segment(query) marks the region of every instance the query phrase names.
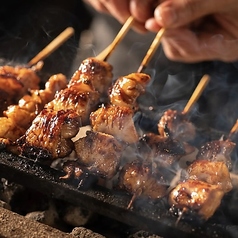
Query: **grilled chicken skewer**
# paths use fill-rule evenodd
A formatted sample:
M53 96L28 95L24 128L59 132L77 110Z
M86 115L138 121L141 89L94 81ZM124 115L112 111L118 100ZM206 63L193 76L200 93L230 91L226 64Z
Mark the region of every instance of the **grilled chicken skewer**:
M67 175L62 178L67 179L73 177L79 179L83 173L88 173L96 175L96 176L105 178L108 180L112 178L118 171L121 161L120 161L123 150L127 144L136 143L139 139L134 123L133 118L134 112L133 108L140 93L144 92L144 87L150 78L148 75L135 73L124 77L120 77L113 86L109 89L109 98L112 103L107 106L103 105L98 109L90 114L90 118L92 130L87 132L86 136L75 141L75 150L77 158L76 162L69 162L64 165L64 169Z
M141 197L145 197L153 200L158 199L165 196L168 187L162 177L157 176L153 172L153 168L152 163L146 161L142 162L144 161L137 159L133 161L124 165L119 174L118 188L126 191L133 195L127 207L127 209L131 208L136 198Z
M40 79L37 74L37 70L38 72L44 66L42 61L74 34L74 30L72 27L68 27L59 35L31 60L28 62L27 66L17 66L15 67L6 65L0 67L0 92L1 96L0 105L0 116L3 116L2 112L7 109L8 106L12 105L16 105L21 98L28 93L29 90L39 90Z
M180 112L176 110L172 110L170 109L164 112L158 124L158 130L159 134L166 137L170 136L174 138L175 139L185 141L189 141L193 140L196 134L196 130L194 125L189 120L188 122L187 115L188 113L196 102L208 83L210 79L209 75L204 75L197 86L190 99L182 112Z
M123 149L123 145L114 137L110 135L100 132L87 131L86 136L79 139L75 142L75 149L77 160L75 161L69 161L64 164L64 170L67 174L62 179L70 179L68 178L80 179L83 173L89 173L108 180L114 177L118 170Z
M0 92L1 96L0 105L0 116L4 115L3 114L3 111L6 110L9 105L17 104L20 99L21 98L28 93L29 90L38 90L39 88L40 79L37 74L35 68L28 68L19 66L15 67L9 66L5 65L7 66L1 66L0 69Z
M22 137L17 140L16 143L19 153L30 158L36 158L43 161L50 161L67 156L73 151L74 147L72 139L78 132L80 127L88 124L90 112L100 103L100 95L97 89L98 85L100 91L103 92L108 91L101 86L103 82L106 88L112 80L112 66L105 62L97 60L96 58L90 58L83 61L79 68L72 77L67 87L57 93L52 101L45 105L45 109L34 119L31 126ZM101 80L101 84L98 80Z
M106 133L114 136L121 141L128 143L135 143L138 141L139 137L134 124L133 118L134 114L137 109L137 99L145 90L146 85L150 80L150 76L146 74L142 73L133 73L126 76L118 78L114 84L109 91L109 96L110 102L107 106L103 106L97 110L91 113L90 118L91 125L93 130L96 131Z
M1 143L6 143L8 140L8 143L13 142L25 133L30 126L33 120L45 106L45 104L52 100L57 92L66 87L67 83L67 80L65 76L61 74L57 74L50 77L48 81L46 82L44 90L30 90L28 94L24 95L19 101L17 105L12 105L8 107L6 111L3 112L3 117L0 117L0 133Z
M186 179L175 187L171 192L169 196L169 203L173 208L183 210L183 212L188 212L195 211L204 220L208 220L216 211L220 205L221 201L226 193L232 190L233 188L229 170L231 169L231 154L236 144L228 140L224 141L220 140L218 141L213 141L205 143L199 150L196 159L192 164L188 166Z

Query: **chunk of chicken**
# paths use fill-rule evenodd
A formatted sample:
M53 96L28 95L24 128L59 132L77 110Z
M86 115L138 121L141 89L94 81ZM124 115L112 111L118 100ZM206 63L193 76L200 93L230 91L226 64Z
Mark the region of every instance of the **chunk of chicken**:
M109 87L111 87L113 74L112 73L112 66L108 63L106 62L93 57L90 57L82 61L79 68L74 74L71 79L69 83L69 87L70 87L75 84L81 83L88 84L90 83L95 91L98 91L100 95L106 95Z
M62 90L58 93L55 96L54 100L53 100L46 105L46 107L55 111L66 110L73 110L78 114L81 119L81 126L87 125L89 122L89 116L90 114L96 107L98 105L100 96L98 92L92 89L89 85L82 83L78 83L66 88Z
M10 105L4 113L3 117L0 117L0 138L7 139L11 141L14 141L24 134L31 124L33 120L44 107L46 103L47 103L53 99L55 94L60 90L66 87L67 83L67 80L65 76L61 74L57 74L50 77L48 81L46 82L44 90L31 90L28 94L23 96L19 101L17 105Z
M142 73L133 73L119 78L118 78L110 90L109 95L110 100L111 104L119 106L126 106L136 110L138 106L136 100L137 102L137 99L141 94L145 92L145 88L148 83L150 80L150 76L146 74Z
M231 154L233 151L236 145L235 143L228 140L216 140L208 142L201 146L198 152L197 157L198 160L202 159L203 160L216 161L220 161L224 162L227 166L230 171L232 167L231 158Z
M26 94L27 94L28 90L36 89L40 89L39 88L40 79L36 73L32 68L20 67L21 66L14 67L6 65L7 66L1 66L0 69L0 91L1 95L0 106L0 117L5 109L6 110L9 105L16 104L18 103L18 100Z
M165 111L158 124L158 130L159 134L166 137L170 136L174 139L182 141L189 141L193 140L196 134L196 129L194 125L189 121L187 120L186 116L176 110L172 110L170 109L166 111Z
M180 183L170 192L169 197L169 204L173 207L181 210L186 213L186 212L195 211L202 219L207 220L213 215L220 205L222 199L224 195L224 191L220 187L219 185L215 185L209 184L203 181L197 180L189 179Z
M187 168L188 175L188 179L192 179L206 182L213 185L216 185L222 190L226 193L232 190L232 184L229 171L227 167L224 162L220 161L197 160L196 160Z
M77 158L77 162L71 162L70 165L74 167L65 177L66 178L73 177L75 178L80 174L76 172L80 170L85 170L90 173L104 178L111 179L117 173L120 164L120 160L123 148L122 144L117 141L113 136L103 133L99 132L87 131L86 133L86 137L83 137L75 141L75 149ZM66 167L65 171L69 171ZM69 164L65 165L69 166Z
M136 130L133 119L133 110L127 107L122 107L111 105L109 106L103 106L97 110L91 113L90 118L91 123L93 131L101 132L112 135L119 140L123 141L127 143L135 143L138 141L139 137Z
M118 187L125 190L134 195L134 196L128 207L132 205L133 200L137 197L143 196L152 199L158 199L166 195L167 187L164 182L162 178L158 178L152 174L152 164L147 162L143 162L140 160L135 160L131 162L126 164L125 164L119 174L119 178Z
M78 133L80 125L80 119L78 115L72 110L62 111L55 111L48 109L43 109L37 117L33 121L31 127L27 130L25 134L16 141L16 144L19 150L20 154L29 158L36 159L43 161L53 160L58 158L62 158L70 154L74 148L73 142L71 139Z

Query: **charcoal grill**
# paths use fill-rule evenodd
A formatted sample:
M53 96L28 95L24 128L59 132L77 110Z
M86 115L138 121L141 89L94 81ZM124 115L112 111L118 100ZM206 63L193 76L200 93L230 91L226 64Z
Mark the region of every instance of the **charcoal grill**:
M75 183L63 182L58 178L63 175L62 172L44 165L38 164L37 162L5 152L0 152L0 175L5 178L11 181L36 190L49 196L58 199L77 205L82 206L97 213L139 229L151 232L166 237L209 237L213 238L235 237L236 232L238 232L238 224L226 219L222 220L221 215L222 211L225 207L224 203L211 220L199 225L195 222L183 220L176 223L177 219L170 211L165 198L153 203L138 200L132 209L128 210L127 205L131 198L129 195L123 192L105 188L99 185L94 185L86 189L79 189Z

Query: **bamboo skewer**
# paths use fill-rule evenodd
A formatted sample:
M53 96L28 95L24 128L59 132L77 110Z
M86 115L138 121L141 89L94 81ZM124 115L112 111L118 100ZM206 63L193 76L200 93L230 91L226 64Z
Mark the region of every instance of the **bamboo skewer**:
M66 41L74 34L74 30L72 27L68 27L61 33L52 41L42 50L33 58L28 62L28 66L30 66L34 65L38 62L44 59L48 56L59 47Z
M230 131L229 136L228 134L228 139L232 137L232 134L233 136L236 132L237 134L238 128L238 119Z
M208 83L210 79L210 76L206 74L201 78L201 79L199 83L193 93L185 107L183 111L182 110L182 114L187 114L191 109L198 99L204 90Z
M165 29L163 28L161 28L155 37L150 47L141 63L141 64L137 71L139 73L143 71L146 67L156 51L159 46L161 42L162 37L165 31Z
M99 54L95 57L98 59L104 61L106 61L115 48L121 41L127 33L129 30L134 21L134 19L131 15L124 24L121 29L116 36L111 44Z

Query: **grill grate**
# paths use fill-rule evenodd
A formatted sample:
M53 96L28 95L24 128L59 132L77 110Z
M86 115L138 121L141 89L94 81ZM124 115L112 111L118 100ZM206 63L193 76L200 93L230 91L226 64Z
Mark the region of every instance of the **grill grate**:
M58 178L63 175L61 172L44 165L39 164L31 160L13 155L6 152L0 152L0 176L11 181L36 190L54 198L66 201L70 203L84 207L97 213L124 223L130 226L140 228L138 229L149 231L164 237L195 237L206 237L215 238L234 237L238 230L238 224L234 224L220 219L219 215L221 207L218 212L218 216L214 215L214 218L201 225L191 221L187 222L182 220L176 224L177 218L170 213L166 199L162 199L155 203L144 201L141 199L136 202L131 210L126 209L131 197L125 193L120 191L112 190L94 184L86 189L78 189L76 183L67 183L63 182Z

